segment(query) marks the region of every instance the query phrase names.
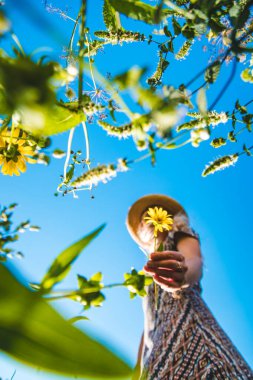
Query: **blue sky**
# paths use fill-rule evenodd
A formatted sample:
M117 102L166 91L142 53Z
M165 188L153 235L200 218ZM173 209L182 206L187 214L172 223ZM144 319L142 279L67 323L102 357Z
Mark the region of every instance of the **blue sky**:
M55 197L54 193L63 169L63 160L52 160L50 166L30 165L28 171L19 178L0 177L1 204L19 203L15 218L19 221L30 218L33 223L41 226L40 233L27 233L22 237L17 248L25 252L25 259L21 261L16 260L12 263L30 280L39 281L53 259L62 249L105 222L107 226L97 239L87 248L76 262L62 287L66 289L74 286L77 273L88 277L98 271L103 271L105 284L122 281L124 272L129 271L132 266L141 270L146 258L129 236L125 226L125 220L129 206L142 195L153 193L163 193L173 197L183 204L190 217L191 224L200 235L202 252L204 257L203 297L220 324L249 364L253 366L252 351L253 331L252 322L253 314L251 270L252 260L252 157L241 156L236 166L202 179L201 173L206 164L221 155L241 149L242 143L253 144L250 133L241 134L238 144L226 147L221 151L215 151L206 141L196 149L189 145L182 149L157 152L157 166L152 167L148 159L136 164L127 173L121 173L106 185L101 184L90 192L80 192L78 200L71 197ZM77 326L106 341L134 365L143 326L143 317L140 299L129 300L128 290L116 288L105 291L106 301L103 307L90 310L87 315L91 320L79 322ZM40 27L24 1L22 13L16 2L12 0L6 6L15 30L27 52L41 46L53 48L52 55L55 60L62 53L60 41ZM155 48L132 44L106 48L96 59L96 63L101 72L120 73L134 64L149 66L150 72L154 70L157 59ZM88 124L92 164L115 162L118 157L137 158L141 153L137 152L131 139L119 141L108 137L97 125ZM202 50L203 43L199 41L195 45L188 60L171 64L165 79L170 84L175 86L190 78L206 64L207 56ZM1 354L0 367L0 376L5 380L10 378L16 368L16 380L55 379L59 377L29 368ZM242 64L238 69L237 76L217 107L217 111L226 110L240 97L243 103L251 99L251 87L240 80L239 73L243 68ZM56 15L46 13L41 1L33 2L35 8L54 26L66 44L70 35L72 24ZM92 28L103 29L101 12L102 0L88 2L88 25ZM68 318L80 312L80 305L63 301L54 305ZM223 77L210 92L209 105L230 73L231 67L226 65L222 70ZM53 147L65 149L68 135L64 134L53 138ZM78 130L75 135L74 148L84 150L85 143L82 131ZM146 25L124 20L124 25L134 29L147 31ZM225 136L232 126L227 125L223 128L215 127L214 136ZM76 14L79 1L73 1L69 10L71 17ZM52 3L57 7L62 1Z

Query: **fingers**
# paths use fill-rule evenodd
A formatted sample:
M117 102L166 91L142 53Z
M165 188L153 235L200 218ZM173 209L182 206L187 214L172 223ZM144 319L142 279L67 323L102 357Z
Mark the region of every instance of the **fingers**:
M177 272L170 270L169 270L162 268L154 268L150 270L148 270L145 272L152 273L153 276L156 275L166 278L171 278L175 281L180 282L180 283L184 281L185 275L185 274L181 272Z
M153 278L156 283L160 285L164 288L172 288L174 290L181 289L181 287L182 283L172 280L174 279L168 278L164 278L157 275L156 274Z
M158 268L162 268L169 269L173 270L177 272L181 272L185 273L187 270L187 269L186 265L178 261L174 260L161 260L157 261L149 260L145 266L147 270L155 269Z
M185 258L184 257L182 254L176 251L163 251L161 252L155 252L151 253L150 258L151 260L156 261L171 259L172 260L176 260L181 262L184 261Z

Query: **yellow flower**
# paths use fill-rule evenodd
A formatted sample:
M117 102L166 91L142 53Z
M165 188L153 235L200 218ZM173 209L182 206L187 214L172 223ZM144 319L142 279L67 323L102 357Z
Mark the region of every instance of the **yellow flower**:
M35 143L29 139L27 134L19 128L15 128L11 131L6 129L1 132L0 137L0 166L2 165L1 172L5 175L11 176L15 175L19 176L21 172L26 172L26 162L32 163L36 163L36 160L29 157L35 155L34 147Z
M163 230L168 230L168 231L172 229L173 221L172 215L168 214L168 212L161 207L158 208L157 206L153 208L149 208L147 214L149 216L144 217L144 221L145 219L147 224L152 223L154 227L154 237L157 237L157 234L159 230L159 232L163 232Z

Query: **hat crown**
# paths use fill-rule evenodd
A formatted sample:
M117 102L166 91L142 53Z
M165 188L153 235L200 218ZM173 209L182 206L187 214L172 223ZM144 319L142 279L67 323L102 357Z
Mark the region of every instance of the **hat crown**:
M138 229L140 222L141 224L143 213L149 209L147 208L152 208L156 206L161 207L167 210L169 214L173 216L179 212L183 213L187 218L187 214L182 205L172 198L166 195L160 194L150 194L144 196L140 198L129 208L127 217L126 221L126 225L129 233L133 239L136 243L143 247L145 244L141 239L138 233Z

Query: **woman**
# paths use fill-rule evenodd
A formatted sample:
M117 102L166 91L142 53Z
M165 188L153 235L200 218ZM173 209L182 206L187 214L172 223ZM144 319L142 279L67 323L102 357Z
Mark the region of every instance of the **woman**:
M130 234L140 247L150 254L148 262L144 267L145 272L154 278L158 291L155 298L154 283L147 288L147 296L143 299L144 321L144 332L139 350L137 367L140 371L136 378L151 380L244 380L253 379L253 372L219 325L201 297L200 280L202 276L202 259L199 236L190 226L188 217L185 210L176 200L164 195L151 194L138 199L129 210L127 220L127 227ZM153 226L145 221L148 209L156 206L161 207L173 216L174 223L171 231L158 232L156 248L162 241L163 247L161 252L154 252Z

